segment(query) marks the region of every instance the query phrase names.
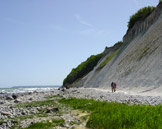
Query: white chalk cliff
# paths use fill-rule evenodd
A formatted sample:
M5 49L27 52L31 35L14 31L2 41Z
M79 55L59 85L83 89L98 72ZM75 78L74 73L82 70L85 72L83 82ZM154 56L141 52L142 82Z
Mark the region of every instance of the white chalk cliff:
M107 89L111 89L110 85L112 81L116 82L118 87L118 91L123 91L141 93L153 93L162 94L162 2L157 7L144 21L140 21L135 24L130 30L129 29L123 38L124 44L116 56L109 62L100 70L96 70L99 66L106 58L106 57L110 55L111 51L105 52L106 54L99 62L95 68L87 75L76 83L72 84L77 87L79 86L88 87Z

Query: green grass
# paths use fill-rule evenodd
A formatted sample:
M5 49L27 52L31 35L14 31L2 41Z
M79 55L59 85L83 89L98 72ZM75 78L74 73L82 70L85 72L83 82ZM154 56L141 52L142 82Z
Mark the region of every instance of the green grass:
M44 122L38 122L40 123L35 123L31 125L27 128L25 129L49 129L53 127L52 123L51 122L47 122L43 123Z
M1 120L0 121L0 125L4 124L2 123L7 123L7 121Z
M89 117L89 119L86 126L93 129L162 129L162 106L160 105L155 106L137 105L132 105L116 103L110 103L98 101L83 99L78 99L72 98L70 99L63 99L58 101L61 102L61 103L69 105L75 109L79 109L85 111L90 111L91 113Z
M65 122L64 121L63 119L57 119L59 120L54 120L50 121L40 122L32 124L28 127L24 129L51 129L52 127L59 126L63 126Z
M111 54L101 63L97 69L98 70L102 69L115 55L119 52L120 48L118 49Z
M30 107L38 107L47 105L52 106L56 106L57 104L53 101L55 100L47 100L43 101L36 101L24 103L18 104L14 106L16 107L20 107L18 108L23 107L23 108Z
M30 115L20 116L18 116L10 119L16 120L20 120L31 119L35 116L37 115L35 113L34 115Z
M44 98L48 99L52 99L60 97L59 93L58 95L53 95L47 96Z

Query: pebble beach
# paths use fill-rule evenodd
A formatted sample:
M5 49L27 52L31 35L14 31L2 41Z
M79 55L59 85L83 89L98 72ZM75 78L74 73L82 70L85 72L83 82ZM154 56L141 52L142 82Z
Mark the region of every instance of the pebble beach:
M58 128L74 128L73 125L69 125L69 120L72 119L71 121L78 121L79 119L80 118L75 118L75 113L70 113L72 112L71 110L63 109L62 110L66 110L66 114L65 111L64 112L65 114L61 116L57 115L56 111L61 109L57 106L43 106L29 107L25 108L16 106L15 105L34 102L41 101L45 101L48 97L53 96L58 96L61 98L71 98L75 97L76 98L80 98L93 99L101 101L114 102L123 103L136 104L155 105L162 104L162 97L160 96L148 96L134 95L126 94L121 92L117 92L113 93L109 91L97 89L80 88L76 88L66 89L61 88L59 89L55 89L48 91L43 92L39 92L35 91L36 92L30 92L13 94L9 94L1 95L0 98L0 129L8 129L12 128L15 124L15 123L19 122L21 128L25 128L29 126L30 124L42 121L43 120L48 120L59 117L60 118L65 120L65 125L61 127L55 127ZM24 119L20 121L16 121L15 119L19 117L22 117L40 113L43 110L46 113L55 112L56 115L49 116L45 118L40 118L38 117L34 119ZM85 123L82 123L80 128L83 128L85 125Z

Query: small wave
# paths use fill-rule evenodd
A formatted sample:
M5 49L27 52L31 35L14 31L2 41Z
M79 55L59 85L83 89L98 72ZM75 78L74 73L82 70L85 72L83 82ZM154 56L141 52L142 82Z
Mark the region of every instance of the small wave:
M0 90L0 94L4 94L17 93L31 92L37 91L38 92L49 91L50 90L60 88L58 87L44 88L34 88L30 87L32 88L1 88Z

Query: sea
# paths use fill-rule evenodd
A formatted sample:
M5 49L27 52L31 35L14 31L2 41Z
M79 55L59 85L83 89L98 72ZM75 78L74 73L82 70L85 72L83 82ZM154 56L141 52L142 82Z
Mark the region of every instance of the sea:
M8 94L17 93L32 92L36 91L39 92L43 91L47 91L60 88L62 86L58 85L54 85L56 86L14 86L10 88L0 88L0 96Z

